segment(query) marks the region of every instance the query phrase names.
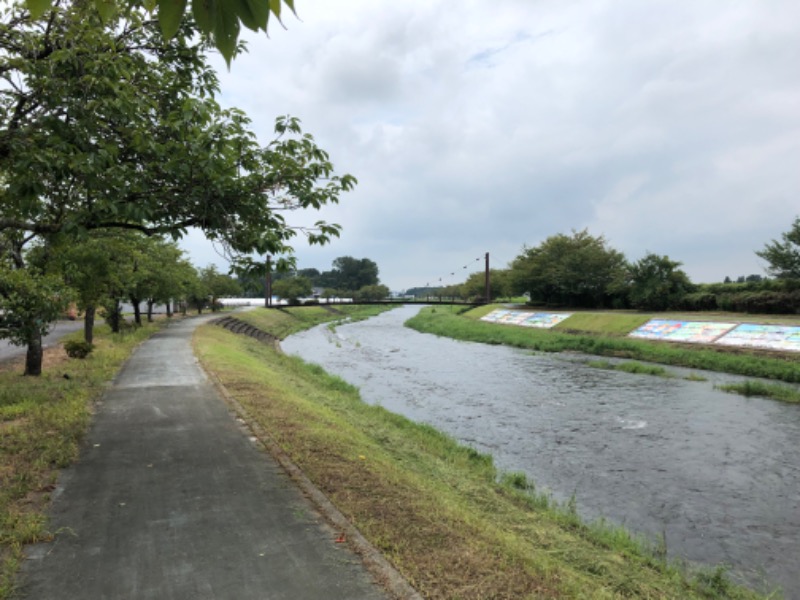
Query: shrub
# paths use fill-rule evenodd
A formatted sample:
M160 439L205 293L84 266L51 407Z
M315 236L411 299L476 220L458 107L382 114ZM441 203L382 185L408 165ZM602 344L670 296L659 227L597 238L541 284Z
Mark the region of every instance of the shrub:
M84 359L92 352L93 348L92 344L82 340L81 341L75 340L65 341L64 348L69 357L74 358Z

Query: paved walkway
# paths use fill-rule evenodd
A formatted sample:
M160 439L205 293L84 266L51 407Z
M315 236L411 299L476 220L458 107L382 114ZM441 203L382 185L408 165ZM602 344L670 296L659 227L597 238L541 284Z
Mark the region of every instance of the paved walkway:
M270 457L256 448L245 435L195 361L189 343L193 329L206 318L178 321L140 347L123 369L112 388L105 395L79 462L62 474L51 513L55 542L30 547L23 573L20 597L32 600L99 599L147 600L380 599L387 597L345 545L334 544L335 535Z

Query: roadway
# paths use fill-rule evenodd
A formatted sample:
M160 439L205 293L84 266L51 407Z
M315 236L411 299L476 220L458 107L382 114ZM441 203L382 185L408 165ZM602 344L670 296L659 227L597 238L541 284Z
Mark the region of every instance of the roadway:
M47 348L56 344L61 338L69 333L83 329L83 321L80 319L76 320L59 320L48 335L43 338L43 347ZM26 346L16 346L9 343L8 340L0 340L0 363L25 355L26 351Z

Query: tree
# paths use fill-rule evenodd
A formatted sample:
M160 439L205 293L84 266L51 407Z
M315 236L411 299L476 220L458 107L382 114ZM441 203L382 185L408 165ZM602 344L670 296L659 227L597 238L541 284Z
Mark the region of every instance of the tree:
M211 309L215 311L219 308L218 298L229 296L240 296L242 292L241 286L237 280L229 275L218 272L215 265L210 265L200 270L199 275L201 283L207 293L210 300Z
M209 237L221 242L234 258L254 252L261 254L292 254L288 241L302 231L311 243L326 243L340 228L321 221L310 228L289 227L283 213L299 209L318 209L354 186L355 178L335 175L328 156L300 126L299 120L284 115L276 120L274 140L262 148L256 141L246 116L236 109L222 110L213 99L218 81L203 57L201 45L191 45L192 30L186 26L165 46L153 25L135 12L100 29L78 4L51 13L48 23L31 23L17 12L6 12L6 35L0 36L0 73L9 85L0 97L0 170L5 176L6 195L0 229L10 228L42 235L68 231L76 233L108 227L120 227L180 237L190 227L201 227Z
M511 291L510 270L490 269L490 295L492 299L507 297L511 295ZM480 271L470 274L465 283L461 287L461 294L466 298L484 298L485 294L485 272Z
M336 176L327 154L301 128L298 120L287 116L276 119L275 138L264 147L257 142L245 115L236 109L222 110L212 97L218 87L190 21L184 21L169 43L141 8L104 14L104 21L83 2L57 3L43 21L35 21L17 6L0 8L0 191L0 250L16 269L25 269L24 244L64 235L79 241L98 229L124 229L180 237L191 227L200 227L208 237L221 243L231 259L246 269L252 262L249 253L292 255L291 239L302 232L310 243L325 243L339 234L339 226L319 221L311 228L293 228L284 217L286 211L321 208L355 185L353 176Z
M629 266L630 285L629 298L632 306L636 309L661 311L676 307L681 299L687 294L693 291L693 286L686 273L679 269L682 263L670 260L668 256L661 256L649 252L645 257Z
M571 236L560 234L548 238L538 246L533 248L524 247L522 252L511 264L511 285L514 293L530 292L532 301L567 306L600 307L608 304L619 297L623 288L627 265L623 254L609 247L603 236L595 237L585 231L573 231Z
M69 291L57 277L50 275L44 275L33 269L23 270L12 270L0 264L0 337L7 338L12 344L27 346L24 375L37 376L41 374L42 364L42 337L48 333L52 323L66 308L70 298Z
M309 296L312 291L312 286L310 280L304 277L298 276L279 280L273 284L273 293L280 298L285 299L290 303L294 303L298 302L300 298Z
M765 246L762 250L755 253L769 263L768 273L780 279L800 279L800 217L796 217L789 231L782 234L781 241L773 240Z
M384 300L389 297L390 291L387 286L380 284L376 284L374 285L370 285L364 286L357 291L356 296L357 299L363 301L375 301Z
M84 340L91 344L93 340L93 331L96 311L98 307L107 303L110 298L121 296L125 279L130 277L130 263L127 259L128 250L125 242L117 232L98 231L79 243L73 243L64 236L53 236L47 246L40 246L41 252L32 254L30 261L51 272L60 274L64 281L75 293L78 308L84 312Z
M280 0L242 0L235 2L228 0L191 0L191 13L201 32L211 37L228 64L237 51L237 43L241 24L254 31L267 30L270 13L280 20L282 4ZM119 0L94 0L94 8L103 20L109 20L121 11L128 11L135 7L141 7L157 14L161 29L165 37L172 37L177 33L187 8L188 0ZM52 9L55 0L24 0L34 19L46 16L47 11ZM294 0L282 0L285 5L294 12Z
M379 284L379 269L375 262L367 258L358 259L348 256L343 256L333 260L332 269L321 274L319 280L321 287L327 287L341 290L356 291L365 286L375 285Z

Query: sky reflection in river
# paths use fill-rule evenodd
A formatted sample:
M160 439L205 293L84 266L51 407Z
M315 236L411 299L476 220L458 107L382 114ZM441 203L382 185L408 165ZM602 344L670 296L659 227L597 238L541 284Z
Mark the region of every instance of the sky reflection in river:
M731 378L708 373L709 382L694 382L596 369L585 365L582 356L540 355L504 347L465 343L414 332L401 324L419 309L407 306L363 322L339 326L334 333L325 326L291 337L282 344L285 351L318 364L359 387L365 401L433 425L480 450L491 453L500 469L522 471L562 501L575 494L580 512L590 518L602 516L652 536L665 536L669 554L694 561L731 564L753 584L765 579L784 588L785 598L800 598L800 450L800 407L765 400L748 399L714 390L712 382Z

